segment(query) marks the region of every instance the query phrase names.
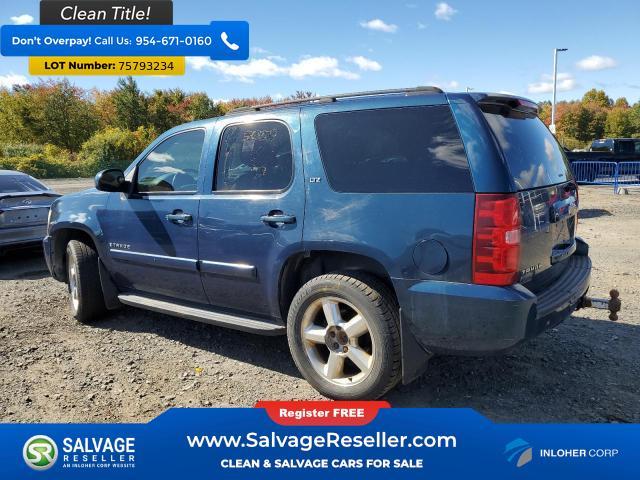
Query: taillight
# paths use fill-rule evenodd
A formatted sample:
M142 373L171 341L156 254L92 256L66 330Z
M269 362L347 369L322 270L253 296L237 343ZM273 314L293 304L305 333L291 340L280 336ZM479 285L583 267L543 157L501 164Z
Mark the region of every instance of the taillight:
M517 282L520 253L520 238L521 226L518 201L515 194L476 194L473 246L473 262L472 273L473 283L489 285L511 285Z

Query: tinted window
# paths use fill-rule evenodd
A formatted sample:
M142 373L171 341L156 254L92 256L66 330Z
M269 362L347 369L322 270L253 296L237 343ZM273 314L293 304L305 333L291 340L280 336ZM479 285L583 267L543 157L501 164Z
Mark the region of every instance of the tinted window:
M197 182L200 161L204 140L204 130L193 130L175 135L170 137L155 148L140 164L138 168L138 192L193 192L197 190Z
M567 162L563 152L555 138L541 120L536 117L524 117L516 118L490 113L484 113L486 119L494 132L508 165L509 170L517 189L527 189L564 182L571 178Z
M636 147L637 143L631 140L629 141L619 141L619 153L626 154L633 154L637 152L637 151Z
M591 151L608 152L613 151L614 145L613 141L611 140L594 140L592 143L591 147Z
M43 190L47 190L47 187L33 178L27 175L0 175L0 193L16 193L36 191Z
M292 151L290 137L288 128L280 122L268 121L228 126L223 132L218 154L215 190L222 191L232 191L255 190L269 191L285 189L290 183L292 176Z
M426 106L367 110L321 114L316 118L315 125L321 154L330 185L334 190L342 192L378 193L463 192L472 191L472 185L465 151L449 106Z

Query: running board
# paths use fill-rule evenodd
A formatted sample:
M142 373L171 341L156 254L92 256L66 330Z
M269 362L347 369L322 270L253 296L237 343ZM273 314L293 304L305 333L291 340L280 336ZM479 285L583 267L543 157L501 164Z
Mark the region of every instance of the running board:
M126 305L137 307L161 313L180 317L224 327L252 333L256 333L264 335L281 335L286 333L286 328L282 325L263 320L238 316L227 313L223 313L203 308L185 305L134 294L119 294L118 298L120 302Z

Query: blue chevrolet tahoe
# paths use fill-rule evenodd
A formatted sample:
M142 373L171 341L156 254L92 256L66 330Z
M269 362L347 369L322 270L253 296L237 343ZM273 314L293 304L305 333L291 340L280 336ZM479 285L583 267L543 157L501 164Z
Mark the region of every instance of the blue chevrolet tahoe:
M159 136L124 172L112 168L96 175L96 188L57 199L52 207L44 247L52 277L68 283L72 310L78 321L89 321L123 304L251 332L287 335L292 357L304 377L323 395L339 399L377 398L401 381L407 383L422 373L433 354L480 354L504 351L564 320L578 307L589 286L591 265L586 244L576 237L578 192L562 149L537 115L536 104L523 98L499 94L446 93L432 86L409 89L346 94L244 108L221 117L179 126Z

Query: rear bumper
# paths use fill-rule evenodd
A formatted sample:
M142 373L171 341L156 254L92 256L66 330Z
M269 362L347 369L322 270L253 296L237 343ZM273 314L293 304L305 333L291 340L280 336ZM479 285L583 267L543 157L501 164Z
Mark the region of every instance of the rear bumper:
M43 224L39 225L35 225L22 227L0 228L0 247L16 246L40 243L46 234L47 228L47 224Z
M406 285L396 285L402 310L404 322L419 344L426 350L433 353L454 354L485 354L503 351L533 337L565 320L576 309L589 287L591 267L589 256L575 254L569 259L567 268L555 282L542 292L536 295L520 284L507 287L498 287L458 283L425 281Z

